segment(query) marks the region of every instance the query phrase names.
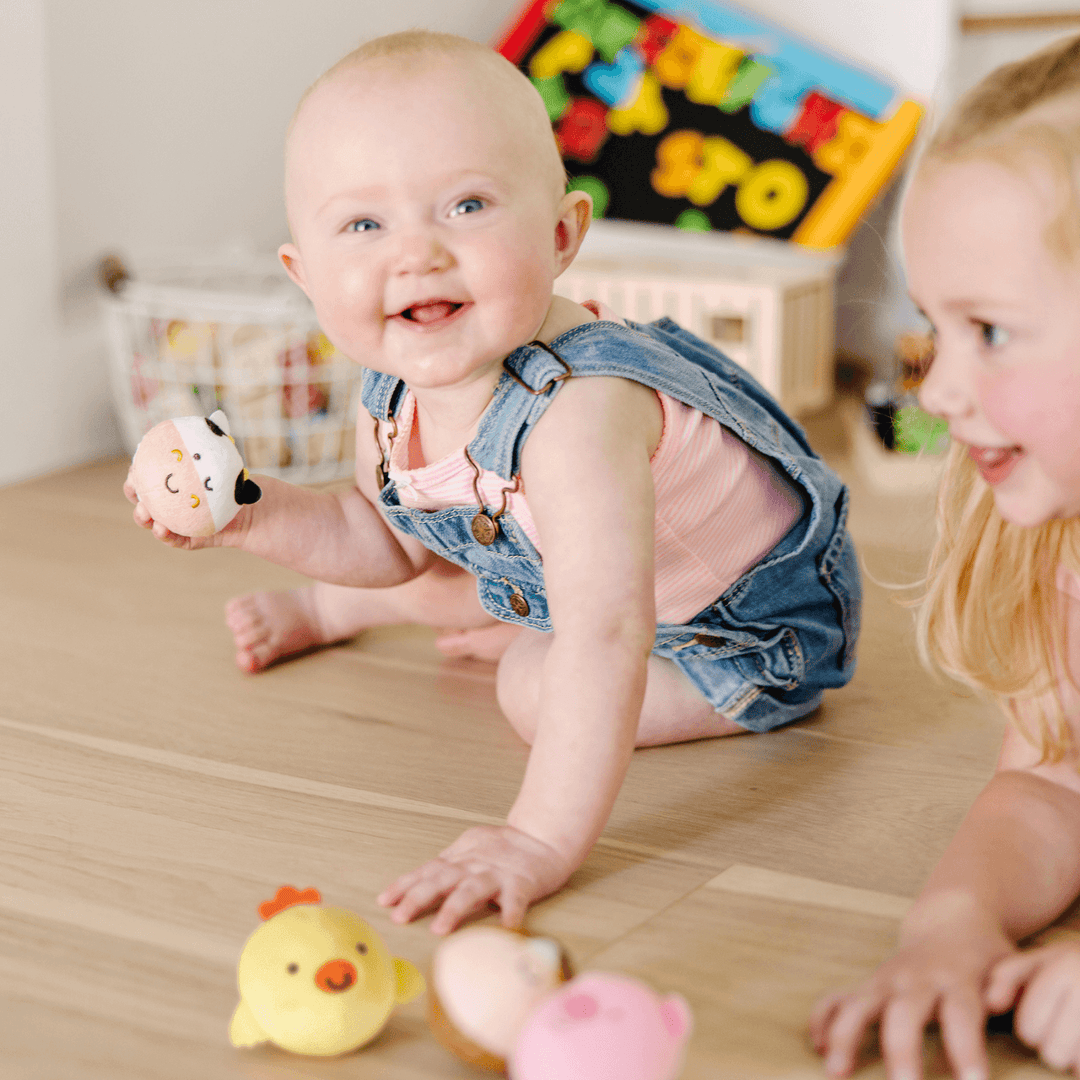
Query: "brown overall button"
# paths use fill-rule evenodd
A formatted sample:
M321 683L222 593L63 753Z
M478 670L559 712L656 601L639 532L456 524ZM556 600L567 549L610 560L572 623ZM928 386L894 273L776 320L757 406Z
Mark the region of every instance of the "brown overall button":
M528 616L530 609L528 604L524 597L517 593L513 593L509 599L509 604L514 613L520 617L524 617Z
M495 542L498 534L498 527L495 521L484 513L477 513L471 521L471 530L475 539L483 546L489 546Z

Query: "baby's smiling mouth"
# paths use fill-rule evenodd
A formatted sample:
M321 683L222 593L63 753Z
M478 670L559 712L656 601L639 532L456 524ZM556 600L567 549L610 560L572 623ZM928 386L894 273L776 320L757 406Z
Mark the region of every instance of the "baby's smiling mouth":
M431 325L452 318L466 306L462 303L441 299L420 302L401 310L396 317L423 326Z

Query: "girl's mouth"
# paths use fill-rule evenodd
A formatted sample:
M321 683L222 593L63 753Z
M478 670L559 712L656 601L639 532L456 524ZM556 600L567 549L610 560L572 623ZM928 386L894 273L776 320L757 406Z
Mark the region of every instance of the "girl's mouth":
M439 299L420 302L404 309L398 314L400 318L407 322L425 327L442 325L451 320L466 306L462 303Z
M1002 482L1008 477L1023 454L1023 450L1019 446L992 448L969 446L968 455L974 462L981 476L988 484L992 485Z

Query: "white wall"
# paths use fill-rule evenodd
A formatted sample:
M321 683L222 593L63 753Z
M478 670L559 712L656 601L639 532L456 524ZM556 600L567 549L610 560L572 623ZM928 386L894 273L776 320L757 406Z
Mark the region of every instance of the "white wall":
M56 268L53 179L46 67L46 34L43 5L36 1L0 6L0 102L0 151L4 155L0 176L0 251L0 323L4 340L0 356L0 483L61 461L78 451L59 429L56 401L61 368L58 364L55 293Z
M361 39L410 26L430 26L489 41L521 3L516 0L25 0L0 2L0 145L20 166L0 169L0 223L5 255L0 292L7 347L0 356L0 484L122 450L111 410L101 334L93 301L93 270L103 252L118 250L134 266L164 251L214 252L231 246L271 252L284 237L280 154L283 129L300 92L324 68ZM923 95L933 91L942 65L951 0L744 0L744 5L876 68ZM869 251L845 277L841 324L842 343L853 312L873 311L860 298L869 291L881 311L888 276L878 247L860 240L854 251Z

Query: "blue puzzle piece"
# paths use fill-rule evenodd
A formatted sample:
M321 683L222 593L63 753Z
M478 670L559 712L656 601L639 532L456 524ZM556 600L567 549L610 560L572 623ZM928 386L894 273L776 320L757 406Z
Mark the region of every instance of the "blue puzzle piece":
M616 56L613 64L593 63L586 68L583 74L583 81L588 90L610 107L614 107L628 98L634 90L644 69L644 62L638 51L628 46L621 49Z

